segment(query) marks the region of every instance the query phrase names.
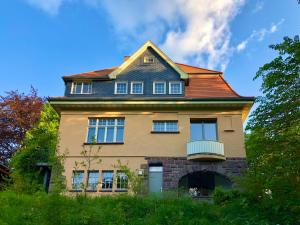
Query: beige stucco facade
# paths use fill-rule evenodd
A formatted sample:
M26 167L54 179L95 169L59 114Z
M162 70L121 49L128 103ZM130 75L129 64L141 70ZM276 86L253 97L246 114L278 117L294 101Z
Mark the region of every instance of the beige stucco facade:
M187 144L190 139L190 119L201 118L217 119L217 132L218 142L224 143L224 153L225 157L232 158L237 157L244 158L245 156L242 113L241 109L217 109L213 110L194 110L190 111L186 110L170 111L165 110L149 111L107 111L95 110L91 111L79 110L70 111L70 110L61 111L59 152L66 154L65 163L65 175L68 189L71 189L72 183L72 173L76 162L82 161L82 157L80 154L83 148L90 148L91 145L83 144L87 142L88 118L111 117L122 117L125 119L124 134L124 144L106 144L102 145L99 155L101 156L101 163L92 165L91 170L112 170L117 171L116 166L119 159L123 165L127 164L130 169L135 170L141 169L141 165L148 163L144 157L187 157ZM153 120L178 120L179 133L152 133ZM92 145L95 148L100 145ZM101 181L101 172L99 179Z

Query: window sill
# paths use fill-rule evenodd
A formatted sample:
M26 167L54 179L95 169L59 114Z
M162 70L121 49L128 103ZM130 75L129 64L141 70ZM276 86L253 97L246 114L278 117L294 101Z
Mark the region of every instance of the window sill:
M112 192L112 189L101 189L100 192Z
M97 190L86 190L86 192L97 192Z
M83 190L78 190L72 189L68 191L71 192L77 192L75 193L83 192Z
M181 132L177 131L166 131L168 132L160 131L151 131L152 134L178 134Z
M119 142L105 143L89 143L85 142L84 145L121 145L125 143L123 142Z
M116 189L115 192L128 192L128 189Z

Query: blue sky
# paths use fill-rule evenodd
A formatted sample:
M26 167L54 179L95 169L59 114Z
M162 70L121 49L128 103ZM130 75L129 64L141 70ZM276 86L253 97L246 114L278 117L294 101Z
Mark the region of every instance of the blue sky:
M159 46L175 61L224 71L226 79L239 94L247 96L259 96L260 81L251 81L260 66L269 61L275 56L273 51L268 48L269 44L281 42L283 36L293 36L300 33L300 5L294 0L275 1L271 0L227 0L213 1L209 0L139 1L86 0L7 0L1 1L0 14L0 74L1 78L0 95L7 91L18 89L23 92L28 92L31 85L38 89L40 96L63 96L64 86L60 76L115 66L121 63L124 55L129 55L149 39Z

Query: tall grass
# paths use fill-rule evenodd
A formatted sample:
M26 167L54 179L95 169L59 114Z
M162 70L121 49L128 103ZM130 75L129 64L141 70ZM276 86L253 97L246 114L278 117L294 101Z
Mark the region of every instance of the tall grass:
M0 195L0 225L83 225L87 224L94 225L154 225L160 224L165 225L177 225L181 224L188 225L200 225L220 224L225 225L234 224L238 225L249 224L253 225L258 224L269 224L265 218L259 214L259 210L243 208L237 204L227 205L215 205L210 203L197 201L187 198L140 197L136 197L124 195L87 198L81 196L72 198L65 196L40 194L32 195L18 194L10 192L2 192Z

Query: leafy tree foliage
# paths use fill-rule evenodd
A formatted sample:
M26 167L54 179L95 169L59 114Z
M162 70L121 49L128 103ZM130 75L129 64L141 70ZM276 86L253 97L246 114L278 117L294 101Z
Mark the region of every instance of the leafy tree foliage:
M270 46L270 48L276 50L279 54L275 59L261 67L258 71L254 79L261 78L263 82L261 88L263 95L257 98L258 108L251 114L247 129L251 133L246 136L246 145L249 168L242 185L251 198L274 213L274 217L281 221L289 221L290 213L297 215L300 211L300 123L300 44L298 36L293 39L286 37L282 43ZM299 221L294 221L295 225Z
M31 193L42 189L42 176L41 172L37 166L37 163L48 163L52 168L52 189L56 189L61 190L64 181L60 175L63 169L60 162L61 160L56 153L58 137L59 116L49 104L45 104L38 123L26 134L22 147L20 148L12 159L11 166L14 169L11 176L13 181L13 189L17 191Z
M0 96L0 157L0 161L6 164L13 154L21 145L27 131L32 128L34 124L39 120L40 114L44 101L42 98L37 96L37 91L33 88L31 88L30 93L26 95L17 91L8 92L6 96Z

